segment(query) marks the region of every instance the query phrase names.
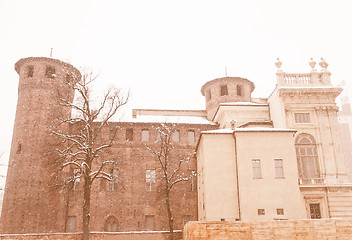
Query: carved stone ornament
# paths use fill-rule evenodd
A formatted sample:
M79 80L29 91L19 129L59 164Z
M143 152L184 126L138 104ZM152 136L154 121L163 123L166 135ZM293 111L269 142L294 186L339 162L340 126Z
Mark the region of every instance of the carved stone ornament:
M311 60L309 63L310 67L313 69L315 68L316 62L312 59L314 58L309 59Z
M275 65L279 70L281 68L282 64L282 63L278 57L277 59L277 63L276 61Z
M318 64L322 67L320 68L327 69L328 65L328 63L323 59L325 58L321 58L321 62Z

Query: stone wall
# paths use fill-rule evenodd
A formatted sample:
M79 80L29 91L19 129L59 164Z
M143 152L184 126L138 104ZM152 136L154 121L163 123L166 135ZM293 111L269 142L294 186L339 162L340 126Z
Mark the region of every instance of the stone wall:
M184 240L210 240L214 239L219 240L270 240L274 239L287 240L294 240L298 239L303 240L311 240L336 239L343 240L352 239L352 219L347 220L337 219L328 219L324 220L293 220L279 221L257 222L188 222L185 227L184 232Z
M91 233L91 240L168 240L168 232L164 231L155 231L145 232L139 231L141 232L121 232L111 233L101 232ZM1 234L0 239L15 240L81 240L81 233L48 233L46 234ZM175 234L175 239L182 239L182 231L176 231Z

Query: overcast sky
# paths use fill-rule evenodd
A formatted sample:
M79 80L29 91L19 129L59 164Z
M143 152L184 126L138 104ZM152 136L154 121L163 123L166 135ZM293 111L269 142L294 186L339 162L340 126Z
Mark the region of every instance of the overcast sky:
M2 113L0 125L0 151L8 152L10 147L17 97L18 76L14 69L14 65L20 58L48 56L53 47L53 58L69 62L78 68L88 67L100 74L97 90L102 91L109 84L130 89L132 97L128 108L204 109L204 100L200 92L201 85L212 79L225 76L225 66L229 76L240 76L253 81L256 86L253 97L268 97L275 86L276 58L281 57L284 72L310 72L309 60L312 56L318 63L323 56L329 64L328 70L332 72L333 83L337 84L344 80L351 87L352 1L348 0L276 0L234 0L230 1L182 0L173 1L163 0L41 0L0 0L0 60L1 88L0 101Z

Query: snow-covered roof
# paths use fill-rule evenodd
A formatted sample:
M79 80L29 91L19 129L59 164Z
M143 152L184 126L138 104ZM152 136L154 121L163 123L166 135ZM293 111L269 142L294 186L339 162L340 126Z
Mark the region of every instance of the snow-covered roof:
M245 102L227 102L225 103L220 103L220 106L267 106L268 104L261 103Z
M216 125L215 123L208 120L204 117L192 116L174 116L154 115L137 115L136 118L131 118L126 120L126 122L145 123L168 123L189 124L201 124L212 125Z
M275 128L258 127L254 127L250 128L236 128L235 131L238 132L259 132L257 131L264 132L296 132L296 130L294 129Z
M230 128L222 129L211 130L203 131L200 133L211 134L227 134L237 132L296 132L296 130L294 129L273 128L260 127L254 127L250 128L235 128L234 130Z
M314 86L310 85L308 86L302 85L296 86L298 85L294 85L292 86L281 86L277 88L282 89L313 89L317 88L324 89L339 88L341 87L337 87L332 85Z

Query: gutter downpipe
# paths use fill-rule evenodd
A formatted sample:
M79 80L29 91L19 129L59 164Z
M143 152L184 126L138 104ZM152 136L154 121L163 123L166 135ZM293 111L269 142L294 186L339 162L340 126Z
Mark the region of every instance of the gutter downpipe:
M240 199L240 195L239 184L238 167L238 161L237 150L237 146L235 130L234 129L233 135L234 139L234 143L235 159L236 172L237 188L237 196L238 204L237 202L238 206L238 221L241 221L241 214Z

